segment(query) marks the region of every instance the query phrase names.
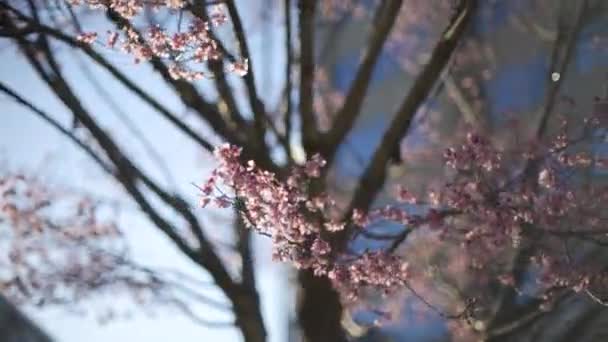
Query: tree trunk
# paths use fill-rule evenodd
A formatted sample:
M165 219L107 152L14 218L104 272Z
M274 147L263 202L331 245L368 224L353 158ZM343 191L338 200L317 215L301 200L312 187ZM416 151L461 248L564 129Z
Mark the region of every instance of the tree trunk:
M0 341L7 342L52 342L52 340L39 328L19 311L0 294Z
M234 301L233 301L236 320L235 324L242 334L245 342L266 342L267 334L262 315L259 297L255 289L245 288L240 288L237 293Z
M305 342L347 342L346 334L341 325L342 307L338 294L333 288L330 281L327 278L314 276L311 271L299 271L299 278L301 287L299 296L298 319Z

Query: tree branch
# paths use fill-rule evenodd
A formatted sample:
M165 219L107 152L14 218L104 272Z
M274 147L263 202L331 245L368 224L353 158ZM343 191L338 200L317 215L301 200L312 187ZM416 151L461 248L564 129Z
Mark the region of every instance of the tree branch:
M374 70L390 32L393 28L403 2L402 0L384 0L378 6L373 23L374 27L369 40L369 44L351 87L346 96L343 106L335 116L331 130L326 134L327 148L324 152L324 158L330 162L339 146L353 126L359 114L367 92Z
M77 119L92 135L116 167L118 171L116 178L154 224L172 240L185 255L208 271L218 286L222 289L233 305L236 318L235 323L241 330L246 341L256 342L265 340L266 334L259 308L259 301L255 287L250 287L235 283L230 276L209 240L205 236L198 220L184 200L163 190L129 160L113 140L95 121L82 105L61 73L60 68L53 56L45 36L41 37L36 47L22 37L18 38L17 42L38 74L72 112ZM184 218L193 234L196 238L199 245L197 249L190 246L185 239L180 236L178 228L160 215L148 201L137 185L140 181L167 205ZM44 68L41 63L44 58L49 68Z
M214 81L217 90L220 96L226 105L230 117L238 129L242 129L249 130L248 124L243 118L239 110L231 88L229 83L227 82L224 70L224 60L215 61L211 59L208 63L209 68L214 76ZM190 5L185 6L192 12L192 14L206 22L209 22L209 16L207 4L200 1L197 1ZM223 55L234 62L235 58L230 54L218 38L213 29L209 30L210 38L217 43Z
M116 170L111 166L89 146L76 137L72 132L64 127L50 115L34 105L16 92L0 81L0 90L21 105L28 109L50 125L57 130L63 135L74 143L88 155L107 173L111 175L115 175Z
M253 68L253 64L251 60L251 56L245 34L244 28L234 0L227 0L225 3L227 7L238 43L242 59L248 63L248 72L244 77L246 87L250 104L254 115L254 125L256 133L260 143L264 144L265 126L265 121L266 113L263 103L259 97L256 87L255 80L255 74Z
M562 20L569 17L570 13L562 13L558 19L558 31L557 38L554 44L552 55L550 73L557 72L561 75L565 73L573 50L576 44L576 38L580 32L583 17L587 7L587 0L584 0L579 6L574 25L570 34L564 33L564 26ZM553 111L556 97L563 79L562 77L556 81L551 80L551 75L546 75L549 83L548 88L539 124L535 127L534 136L537 139L541 139L546 133L547 128L550 115ZM520 247L513 258L512 271L514 274L514 279L519 280L523 277L529 261L529 256L535 248L534 245L538 239L538 230L528 229L523 232L529 237L529 244ZM489 321L488 326L493 326L499 323L502 318L499 313L503 311L505 306L513 302L513 298L517 295L514 290L503 287L497 297ZM526 162L521 175L526 182L535 182L538 169L540 164L540 160L533 160Z
M95 91L108 105L112 111L123 123L132 135L138 139L151 160L156 164L165 179L166 183L174 189L178 188L172 176L168 166L150 141L144 133L122 108L113 98L112 96L98 80L88 66L79 57L81 56L74 56L79 62L79 67L85 77L89 82Z
M229 129L218 110L217 106L206 101L196 88L195 86L183 80L177 80L172 77L167 67L159 58L154 57L149 61L153 67L162 77L176 92L184 104L199 114L200 117L210 125L215 132L230 142L236 144L242 144L244 137L238 135L238 133ZM107 10L108 18L120 28L128 28L134 32L138 32L131 24L131 23L112 10ZM141 33L138 34L142 42Z
M449 26L447 27L433 51L430 60L419 75L405 100L400 107L395 117L391 122L372 158L362 177L350 203L348 212L349 218L352 210L357 209L366 211L383 185L386 177L386 171L391 154L409 128L414 115L419 107L423 103L447 64L475 11L477 4L477 0L464 0L462 5L454 15Z
M121 84L134 93L141 99L147 103L159 113L202 147L211 152L213 151L213 145L207 141L180 120L175 114L171 112L159 102L137 85L129 79L89 45L78 41L55 28L50 27L39 22L34 21L13 8L1 2L0 7L10 10L17 15L19 19L28 23L27 27L12 32L11 36L15 38L15 35L25 36L34 33L41 33L46 34L66 44L71 47L80 49L90 58L116 78Z
M292 27L292 15L291 10L292 4L292 0L285 0L284 5L285 27L286 27L285 38L286 65L285 76L285 88L286 110L284 116L284 128L285 130L284 135L287 143L286 152L290 160L292 159L291 144L292 116L293 114L293 103L292 99L293 85L293 79L292 81L293 73L292 69L293 63L293 58Z
M313 112L313 108L315 65L314 38L315 40L315 12L317 4L317 0L298 0L299 14L300 59L300 80L299 103L299 112L301 120L302 132L302 144L307 153L312 153L317 150L318 138L318 131L316 119Z

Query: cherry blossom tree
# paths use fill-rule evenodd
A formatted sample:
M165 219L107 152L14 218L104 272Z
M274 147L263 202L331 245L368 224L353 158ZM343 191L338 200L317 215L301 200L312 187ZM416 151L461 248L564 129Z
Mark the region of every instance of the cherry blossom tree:
M0 92L52 126L87 154L110 177L114 179L155 228L167 236L184 256L206 271L230 303L226 306L184 284L180 275L150 269L131 260L118 224L104 221L97 199L49 190L32 177L8 173L0 178L2 220L10 229L4 263L12 270L0 282L2 293L16 303L61 304L106 291L125 290L143 303L173 305L202 325L223 325L189 311L188 301L198 301L231 311L245 341L265 341L267 337L256 286L251 241L253 233L271 240L273 260L293 266L298 271L298 323L305 341L348 341L363 332L399 324L403 307L415 303L418 313L447 327L451 340L553 340L540 332L547 323L573 311L579 324L561 329L558 341L574 335L591 320L602 322L608 302L605 246L607 189L605 182L606 100L599 87L590 87L575 100L565 88L568 79L578 77L572 66L588 40L595 54L606 54L605 36L592 26L607 9L603 1L520 1L507 11L496 0L270 1L269 9L280 12L284 54L280 95L264 97L252 43L243 5L234 1L159 0L0 1L0 35L13 46L71 115L71 126L35 104L35 97L0 81ZM122 141L102 124L102 115L82 98L60 55L64 48L77 52L105 72L130 95L144 102L216 162L213 172L192 189L201 197L197 207L141 166ZM492 114L491 86L505 49L492 25L504 25L501 15L550 51L548 67L543 70L541 104L528 112ZM368 111L385 61L390 60L409 80L399 84L391 114L351 186L341 187L340 161ZM339 90L327 69L343 23L366 23L353 32L368 32L345 88ZM130 78L107 54L127 56L134 69L149 65L191 114L181 117L146 86ZM200 218L214 209L234 213L232 254L240 259L235 273ZM352 318L360 311L373 314L372 322L354 323ZM432 167L433 175L414 176L414 165ZM61 217L49 208L63 205ZM484 43L483 34L496 39Z

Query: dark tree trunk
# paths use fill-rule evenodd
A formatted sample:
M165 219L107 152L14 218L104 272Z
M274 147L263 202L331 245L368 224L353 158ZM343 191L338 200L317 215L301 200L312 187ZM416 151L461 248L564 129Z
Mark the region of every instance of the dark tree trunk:
M234 307L235 314L237 318L236 325L241 332L246 342L266 342L267 334L263 318L261 314L261 309L258 294L253 289L245 288L241 290L243 294L237 295Z
M299 296L298 318L305 342L343 342L347 341L347 336L341 325L342 307L338 294L333 288L330 282L327 278L314 276L311 271L300 271L299 277L301 288Z
M0 294L0 341L5 342L53 342L47 335L3 297Z

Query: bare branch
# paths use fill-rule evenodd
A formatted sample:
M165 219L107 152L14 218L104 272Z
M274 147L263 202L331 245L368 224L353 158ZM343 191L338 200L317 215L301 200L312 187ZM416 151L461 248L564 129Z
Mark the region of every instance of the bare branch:
M73 132L65 128L50 115L37 107L3 83L0 81L0 90L20 104L27 108L58 131L67 138L73 142L87 154L106 172L112 175L116 173L113 167L107 164L107 162L90 147L83 142L74 135Z
M217 61L211 60L208 65L214 76L214 80L218 93L226 105L230 117L238 129L243 129L248 130L249 128L238 108L235 98L229 83L227 82L224 70L224 63L222 59ZM191 5L186 7L197 17L205 21L209 21L209 14L206 4L198 4L202 1L198 1ZM210 36L218 45L222 54L232 61L236 60L227 50L220 39L218 39L213 29L208 32Z
M159 153L153 146L142 131L129 117L127 113L123 110L108 92L105 87L101 85L88 66L80 60L79 56L75 56L79 61L79 65L80 69L91 84L99 96L105 101L115 114L123 123L134 137L136 137L140 142L152 161L157 165L164 177L166 182L174 189L177 188L176 184L167 165L163 160Z
M237 212L235 215L236 217L234 225L237 238L237 249L241 258L242 266L242 283L251 286L255 287L255 279L253 257L251 247L251 238L252 232L246 227L240 214Z
M499 327L494 328L486 332L485 335L486 336L485 340L490 340L494 338L499 338L503 336L511 334L537 321L538 319L547 314L547 310L543 310L539 307L535 307L534 309L522 315L518 318ZM562 301L567 298L568 294L564 293L557 298L553 304L553 308Z
M315 29L315 11L317 4L317 0L298 0L299 14L300 59L300 80L299 103L299 112L301 120L302 132L302 142L305 150L310 153L315 152L318 141L319 134L315 116L313 112L313 107L315 64L315 53L314 49Z
M391 154L409 128L414 115L419 107L425 100L450 58L475 11L477 4L477 0L465 0L453 17L450 24L446 29L440 40L433 50L430 60L419 75L405 100L400 107L395 117L391 122L389 127L383 136L380 146L377 148L356 189L350 204L348 218L353 209L367 210L377 193L383 185L386 177L386 171Z
M293 91L293 73L292 69L294 56L292 38L292 0L285 0L284 5L285 27L286 27L285 36L286 69L285 72L285 92L286 108L284 116L284 127L285 131L284 134L287 144L286 149L286 153L289 159L292 159L291 146L291 133L292 127L293 105L292 93Z
M576 44L588 6L588 0L583 0L577 8L577 13L570 32L563 26L567 24L563 22L560 17L559 23L558 36L555 42L549 71L552 75L547 75L548 85L548 89L539 125L536 130L536 137L540 138L545 134L550 116L556 103L556 98L563 82L562 80L570 63L571 56ZM570 17L572 13L563 11L561 16ZM555 82L553 79L553 73L559 77Z
M265 129L264 129L266 113L263 103L259 97L255 82L255 74L253 68L253 64L251 60L251 56L245 34L245 32L240 15L236 7L234 0L227 0L225 3L228 9L228 10L238 43L240 52L243 60L249 62L248 72L244 77L249 100L254 116L254 124L256 133L261 144L264 144L264 137Z
M400 11L403 1L401 0L386 0L378 5L373 23L374 27L370 37L368 46L360 66L351 87L346 96L343 106L335 116L333 125L331 129L327 134L327 150L323 153L325 158L329 161L331 161L340 144L353 126L357 117L358 117L369 86L374 69L378 61L385 43Z

